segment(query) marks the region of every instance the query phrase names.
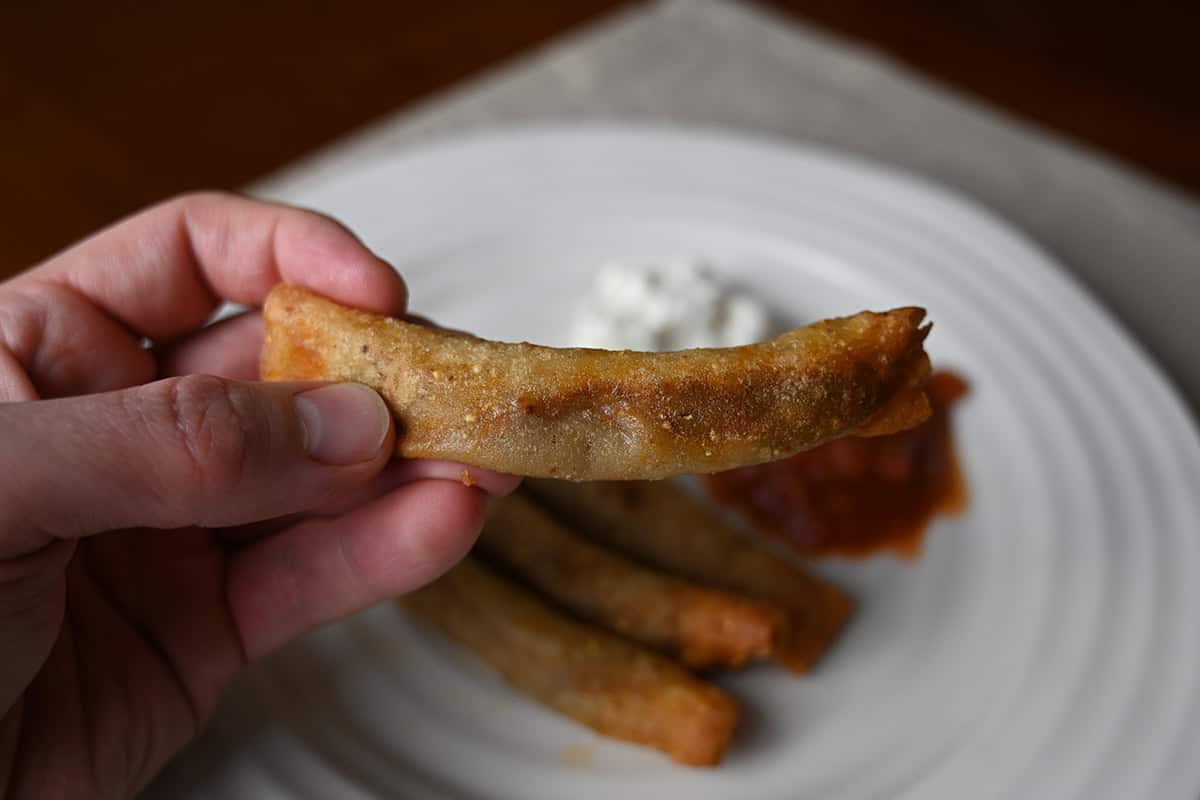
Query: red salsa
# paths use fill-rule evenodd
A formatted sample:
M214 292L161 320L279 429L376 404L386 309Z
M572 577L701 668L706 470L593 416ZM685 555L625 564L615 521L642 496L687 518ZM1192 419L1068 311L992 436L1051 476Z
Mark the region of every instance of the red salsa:
M742 513L759 531L790 544L805 555L866 556L885 549L909 559L919 555L926 526L935 514L960 512L966 505L967 494L954 447L948 409L968 391L966 382L953 373L943 371L932 374L927 389L933 412L929 420L907 431L880 437L839 439L787 459L708 476L706 485L714 498Z

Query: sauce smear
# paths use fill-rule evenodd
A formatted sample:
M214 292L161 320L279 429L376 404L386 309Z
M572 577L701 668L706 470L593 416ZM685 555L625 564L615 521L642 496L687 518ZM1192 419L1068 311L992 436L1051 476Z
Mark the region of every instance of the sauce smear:
M951 372L941 371L931 375L927 389L933 411L931 418L911 430L880 437L839 439L787 459L707 476L708 490L716 500L741 512L760 532L789 544L805 555L834 555L861 557L888 550L908 560L920 555L926 526L937 513L958 513L966 507L967 493L954 446L949 410L967 391L966 381Z

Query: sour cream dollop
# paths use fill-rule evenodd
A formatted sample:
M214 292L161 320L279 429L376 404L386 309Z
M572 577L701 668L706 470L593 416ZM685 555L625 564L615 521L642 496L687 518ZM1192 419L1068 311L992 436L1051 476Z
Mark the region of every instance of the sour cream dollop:
M601 265L596 274L591 291L576 313L573 324L572 338L574 346L647 351L669 351L701 347L723 347L747 344L767 338L769 328L769 316L765 308L750 296L722 284L702 261L688 258L649 263L610 261Z

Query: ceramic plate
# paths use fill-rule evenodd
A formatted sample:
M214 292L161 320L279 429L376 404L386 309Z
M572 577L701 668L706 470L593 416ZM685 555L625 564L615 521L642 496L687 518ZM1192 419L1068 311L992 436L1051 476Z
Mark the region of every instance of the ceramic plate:
M907 304L927 306L935 327L928 345L936 364L962 371L974 387L955 420L972 500L967 514L935 523L919 561L823 562L818 568L853 589L862 610L838 647L813 674L799 678L765 666L722 680L745 704L746 723L722 767L707 772L677 767L655 753L603 739L517 695L468 654L386 604L300 641L246 676L203 738L162 777L154 792L177 797L674 798L1184 798L1194 800L1200 787L1200 700L1196 693L1200 664L1200 438L1175 393L1139 348L1061 268L1011 228L963 199L918 179L816 150L683 130L587 127L511 131L411 151L349 175L302 185L283 199L336 214L405 274L417 312L488 337L565 345L572 309L603 260L694 256L768 303L781 324Z

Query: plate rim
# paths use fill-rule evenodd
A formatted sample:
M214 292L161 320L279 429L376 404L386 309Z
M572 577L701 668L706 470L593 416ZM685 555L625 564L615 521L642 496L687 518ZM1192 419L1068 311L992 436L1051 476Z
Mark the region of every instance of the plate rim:
M624 139L683 138L714 145L769 152L773 157L800 158L822 167L850 171L867 180L884 180L906 192L917 192L975 217L1031 256L1039 269L1070 293L1130 350L1130 355L1147 368L1157 384L1160 399L1190 434L1189 441L1179 452L1200 457L1200 431L1179 388L1156 359L1113 312L1081 280L1030 235L973 198L936 180L884 163L806 143L800 143L771 135L732 133L724 129L702 129L656 124L636 124L557 123L509 126L471 132L402 150L318 183L327 190L341 183L352 184L362 180L361 174L380 170L383 163L444 157L456 149L536 137L602 137L616 135ZM1173 420L1164 422L1166 431L1180 430Z

